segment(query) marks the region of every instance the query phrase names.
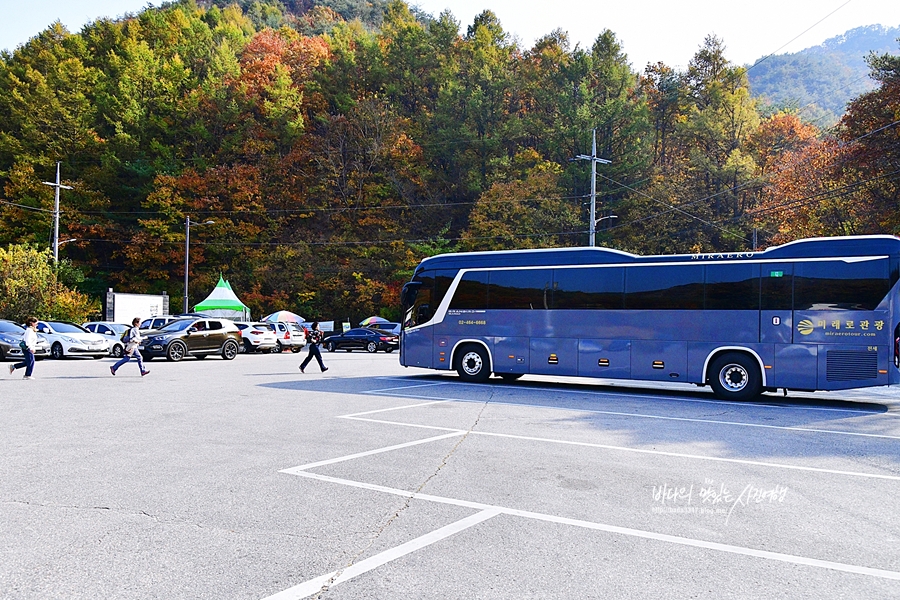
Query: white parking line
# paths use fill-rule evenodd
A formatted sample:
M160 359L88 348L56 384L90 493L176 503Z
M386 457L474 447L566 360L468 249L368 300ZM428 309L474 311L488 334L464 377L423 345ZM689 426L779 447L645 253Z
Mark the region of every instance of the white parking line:
M451 433L420 440L413 441L372 450L307 464L282 470L281 472L292 474L297 474L301 471L317 467L343 462L354 459L364 457L432 442L462 435L466 433L465 431L456 430Z
M498 515L501 511L494 509L486 509L475 514L419 537L386 551L351 565L341 570L317 577L266 598L263 600L297 600L308 597L360 575L453 535Z
M650 540L782 562L900 581L900 572L873 568L751 548L659 533L649 531L575 519L540 513L413 492L306 472L297 472L296 475L325 482L354 487L396 495L402 497L472 508L481 511L472 517L484 516L479 522L498 514L502 514L572 526ZM303 596L280 596L276 595L266 599L286 600L288 598L299 598ZM397 547L402 548L415 541ZM323 578L318 578L310 581L318 581ZM327 581L328 575L322 576Z
M450 400L437 400L433 401L421 402L416 404L392 407L379 409L346 415L342 416L338 418L346 418L392 411L401 410L444 403ZM394 395L385 395L389 397L397 397ZM365 393L371 393L370 391Z
M558 444L602 449L687 459L711 461L747 465L839 475L875 479L900 481L900 476L878 474L803 466L750 460L690 454L604 444L557 439L488 432L473 430L468 435L474 435ZM447 431L448 428L383 420L354 417L344 417L354 420L382 424ZM457 434L450 434L440 437L447 437L464 433L459 429Z

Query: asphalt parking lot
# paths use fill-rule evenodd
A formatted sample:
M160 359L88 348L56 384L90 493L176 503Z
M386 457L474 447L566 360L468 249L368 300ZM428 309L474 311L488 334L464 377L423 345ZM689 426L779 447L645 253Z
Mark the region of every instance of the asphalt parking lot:
M454 376L401 368L395 354L323 353L330 371L321 374L313 362L303 375L296 369L305 352L169 363L155 359L142 379L134 362L109 375L110 360L39 361L32 382L1 370L0 469L0 598L333 599L408 598L744 598L900 597L900 390L885 388L838 393L798 394L742 404L716 401L708 391L681 386L638 388L619 382L526 377L515 383L464 385Z

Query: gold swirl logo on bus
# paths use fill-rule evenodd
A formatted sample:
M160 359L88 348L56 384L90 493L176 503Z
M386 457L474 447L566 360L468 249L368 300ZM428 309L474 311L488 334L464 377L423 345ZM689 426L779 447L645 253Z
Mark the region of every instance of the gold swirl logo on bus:
M804 319L798 323L798 329L799 333L803 335L807 335L811 334L815 330L815 326L813 322L808 319Z

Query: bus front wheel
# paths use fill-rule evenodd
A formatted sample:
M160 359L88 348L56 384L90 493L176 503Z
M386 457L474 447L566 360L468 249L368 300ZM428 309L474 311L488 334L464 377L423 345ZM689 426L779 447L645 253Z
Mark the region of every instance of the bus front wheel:
M462 348L456 365L456 369L460 377L464 381L481 383L487 381L491 373L489 361L486 350L482 347L477 345L470 345Z
M719 399L743 401L754 398L760 394L762 389L760 371L757 363L753 358L745 354L731 352L724 354L715 359L710 366L709 377L709 382L714 393Z

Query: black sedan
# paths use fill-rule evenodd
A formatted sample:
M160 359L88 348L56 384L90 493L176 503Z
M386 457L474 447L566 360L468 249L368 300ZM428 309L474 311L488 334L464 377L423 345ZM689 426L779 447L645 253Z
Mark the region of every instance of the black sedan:
M341 334L331 335L324 340L323 345L330 352L340 349L350 352L355 349L359 350L363 349L372 353L382 350L389 354L399 347L399 337L390 333L368 328L355 328Z

